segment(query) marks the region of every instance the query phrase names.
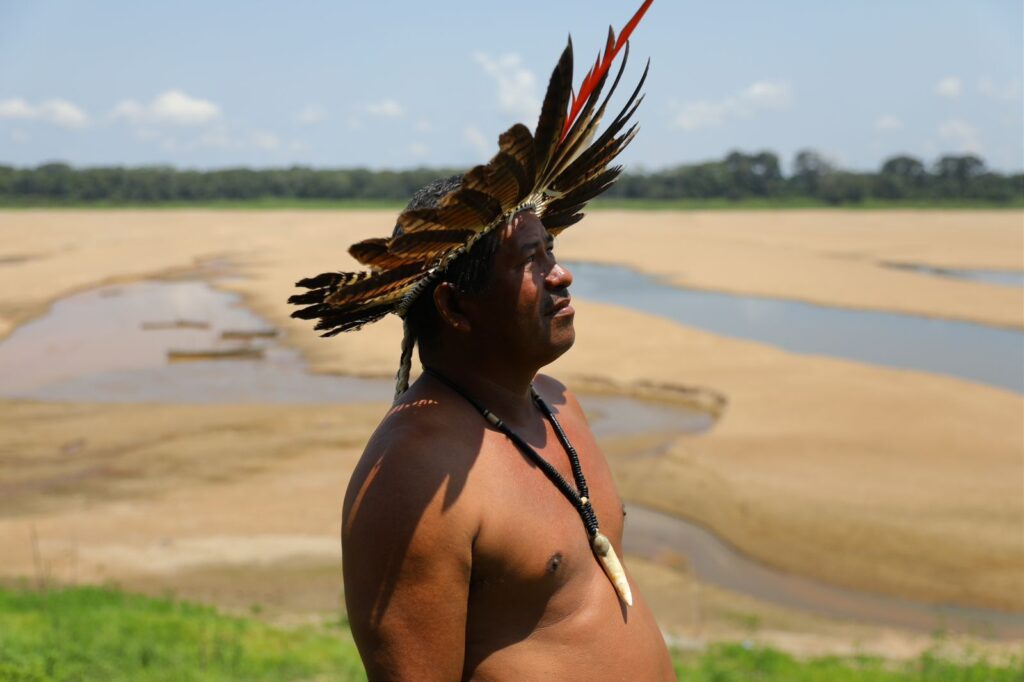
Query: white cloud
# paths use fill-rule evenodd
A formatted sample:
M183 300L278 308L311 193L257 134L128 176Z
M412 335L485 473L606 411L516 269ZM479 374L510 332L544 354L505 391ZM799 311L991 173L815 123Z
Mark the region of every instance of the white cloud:
M416 122L414 127L417 132L428 133L432 131L432 127L429 121L421 119Z
M323 108L315 106L306 106L295 114L294 118L297 123L304 125L309 125L318 123L324 121L327 117L326 112Z
M410 145L409 151L413 156L418 157L422 157L426 156L429 152L429 148L425 144L417 142Z
M491 145L483 134L475 127L470 126L464 129L464 139L474 150L481 160L488 160L492 155L496 148Z
M280 140L277 136L266 131L256 131L250 135L250 143L252 147L266 151L273 151L279 149L281 145Z
M904 124L898 117L891 115L884 115L875 120L874 127L876 131L884 133L894 132L904 129Z
M474 59L494 81L497 87L498 108L503 112L524 121L529 125L538 118L541 104L537 89L537 80L533 73L523 66L520 55L513 53L493 58L484 52L475 52Z
M311 150L311 146L307 143L301 140L290 140L288 147L289 151L296 152L305 152Z
M74 104L66 100L60 99L53 99L47 100L37 105L33 105L21 98L13 98L0 101L0 119L42 120L64 128L82 128L89 124L89 117L84 111Z
M12 99L0 100L0 119L31 119L36 118L36 109L23 99L19 98L10 98Z
M957 152L980 154L982 150L982 146L980 142L980 132L976 127L962 120L952 119L941 123L938 127L938 133L941 138L955 144Z
M220 109L217 105L210 101L192 97L178 90L172 90L159 95L150 106L150 111L157 121L181 125L199 125L207 123L220 116Z
M791 86L785 81L763 80L752 84L735 95L719 100L699 100L685 103L680 106L672 122L673 126L688 131L721 125L732 119L749 118L760 112L772 110L779 111L787 109L792 102L793 94Z
M734 100L729 100L717 102L704 100L684 104L673 121L673 125L687 131L691 131L706 127L720 126L730 115L735 106Z
M397 118L403 115L404 111L401 105L393 99L388 98L368 104L365 108L365 112L369 115L384 118Z
M193 97L179 90L169 90L154 98L149 105L144 105L133 99L126 99L118 103L110 113L110 118L125 120L131 123L148 123L195 126L207 124L221 117L220 107L211 101Z
M1014 102L1019 102L1021 93L1018 84L1013 81L1009 81L1004 87L1000 88L989 78L981 78L978 83L978 89L979 93L992 99L1009 101Z
M792 90L788 83L781 81L760 81L753 84L743 91L741 97L744 103L749 104L752 108L778 110L787 109L792 99Z
M14 129L11 134L11 137L13 141L20 144L25 143L31 140L31 136L23 130L19 129Z
M936 94L943 97L954 98L959 97L962 91L962 82L958 77L952 76L948 76L939 81L935 88Z
M87 125L89 120L85 112L72 103L61 99L51 99L40 105L39 110L42 118L62 127L69 128L81 128Z

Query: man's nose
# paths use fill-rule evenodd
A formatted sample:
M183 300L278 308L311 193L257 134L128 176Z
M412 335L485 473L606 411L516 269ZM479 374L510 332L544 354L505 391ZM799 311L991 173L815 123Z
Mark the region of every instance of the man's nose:
M570 271L559 263L555 263L551 270L550 270L546 279L549 287L553 289L567 288L573 283L573 277Z

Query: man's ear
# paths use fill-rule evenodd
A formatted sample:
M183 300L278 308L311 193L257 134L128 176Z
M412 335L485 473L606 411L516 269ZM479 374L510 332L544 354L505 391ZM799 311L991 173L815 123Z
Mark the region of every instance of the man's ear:
M433 299L437 310L443 322L458 332L467 333L471 330L471 324L462 307L460 298L461 292L452 284L448 282L442 282L435 287L433 294Z

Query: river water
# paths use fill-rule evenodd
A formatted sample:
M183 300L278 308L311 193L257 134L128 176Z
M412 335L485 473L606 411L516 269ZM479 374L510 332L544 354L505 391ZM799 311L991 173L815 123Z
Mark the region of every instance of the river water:
M797 353L823 355L890 367L937 373L1024 393L1024 331L998 328L966 322L896 313L835 308L787 300L686 289L663 283L656 278L623 267L588 263L567 263L575 278L570 291L581 297L627 307L721 335L760 342Z

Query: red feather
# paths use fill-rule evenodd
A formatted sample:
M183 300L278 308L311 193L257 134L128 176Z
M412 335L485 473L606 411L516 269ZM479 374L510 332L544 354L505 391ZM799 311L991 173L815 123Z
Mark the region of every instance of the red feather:
M603 59L600 52L593 67L588 73L581 84L578 95L573 98L569 114L566 120L561 139L565 138L584 105L598 83L608 70L613 62L615 57L627 41L629 37L651 4L654 0L645 0L638 10L622 30L617 40L612 44L614 36L610 30L604 53Z

